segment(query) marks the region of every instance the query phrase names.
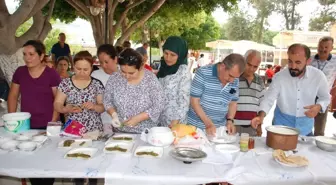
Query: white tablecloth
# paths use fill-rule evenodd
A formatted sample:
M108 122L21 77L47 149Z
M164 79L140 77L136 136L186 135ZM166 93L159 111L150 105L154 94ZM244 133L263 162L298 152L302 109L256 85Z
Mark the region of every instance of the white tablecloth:
M155 184L192 185L220 181L228 181L236 185L243 184L296 184L336 184L336 153L331 153L323 151L317 148L314 143L313 138L307 143L299 142L298 147L298 154L308 158L310 162L309 166L305 168L291 168L282 166L274 161L272 157L272 151L265 144L265 138L260 138L256 140L256 146L255 150L244 153L239 153L233 164L223 165L206 164L201 162L197 162L190 164L185 164L172 158L168 154L171 148L164 148L164 153L163 157L159 159L139 158L128 155L112 155L103 153L104 142L94 142L92 146L99 149L97 155L93 158L89 160L71 160L62 158L69 149L61 149L56 147L61 138L51 138L43 147L32 153L22 152L6 152L0 151L0 175L22 178L37 177L74 178L105 178L105 183L108 185L128 184L126 185L138 184ZM135 145L134 149L140 145L147 145L143 142L138 140ZM0 129L0 136L6 134L3 129Z

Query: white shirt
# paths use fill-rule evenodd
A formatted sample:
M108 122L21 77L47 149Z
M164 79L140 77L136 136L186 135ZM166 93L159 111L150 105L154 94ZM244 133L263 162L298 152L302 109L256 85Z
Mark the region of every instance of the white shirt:
M91 75L92 77L97 79L101 81L104 86L105 87L108 80L111 75L108 74L104 72L104 71L101 67L101 69L93 71ZM103 124L107 123L111 123L112 121L112 119L110 115L105 111L106 112L101 113L101 117L102 121Z
M312 57L312 60L311 65L317 68L323 72L326 75L328 83L328 87L331 89L333 85L335 80L336 80L336 57L335 55L331 55L331 58L328 58L328 60L324 61L319 60L318 55L316 55Z
M316 103L322 105L322 110L324 113L330 102L330 97L328 85L327 80L324 74L319 70L311 66L307 66L304 76L300 78L291 76L288 68L282 70L275 75L269 89L265 92L264 99L260 101L259 111L263 111L266 113L268 113L274 103L275 100L277 100L277 105L281 112L290 115L297 117L303 117L305 116L304 112L306 111L305 106L314 105L316 97L319 97Z
M200 67L207 65L206 61L205 61L204 57L203 57L199 58L199 60L197 62Z

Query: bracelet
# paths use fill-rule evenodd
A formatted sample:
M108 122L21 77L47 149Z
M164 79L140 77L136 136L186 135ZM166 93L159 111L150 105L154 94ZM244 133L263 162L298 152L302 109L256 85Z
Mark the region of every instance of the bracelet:
M232 121L232 123L234 123L234 119L227 118L226 120L228 121Z

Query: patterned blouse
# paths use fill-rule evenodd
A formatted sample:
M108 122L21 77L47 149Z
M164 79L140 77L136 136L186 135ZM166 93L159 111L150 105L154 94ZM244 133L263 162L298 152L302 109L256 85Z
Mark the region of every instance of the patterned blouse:
M191 75L188 69L188 65L180 65L179 69L175 74L167 76L163 78L159 78L160 83L163 87L165 95L165 108L159 119L159 123L163 126L168 126L172 120L179 120L180 123L187 123L187 113L189 109L190 99Z
M136 85L129 84L120 72L113 73L110 77L106 85L104 96L104 105L106 110L111 108L115 108L119 117L119 121L123 122L130 118L143 112L148 113L150 119L140 122L136 127L130 127L126 126L116 129L122 132L137 133L141 133L145 128L149 128L154 127L158 125L158 119L164 107L164 94L161 86L156 76L151 72L147 70L144 70L144 76L140 83Z
M98 95L102 95L104 92L104 87L102 83L98 80L94 78L92 78L91 82L86 88L80 89L76 87L73 83L71 77L63 79L58 88L62 92L67 96L66 100L66 104L70 104L74 105L79 106L86 102L91 102L96 103L97 97ZM97 130L102 131L103 129L102 121L99 113L92 110L84 109L79 113L69 113L67 118L70 119L75 120L85 125L87 131L92 131Z

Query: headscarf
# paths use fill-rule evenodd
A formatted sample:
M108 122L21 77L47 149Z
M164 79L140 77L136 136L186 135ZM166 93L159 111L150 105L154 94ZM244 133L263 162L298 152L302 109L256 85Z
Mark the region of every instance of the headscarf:
M188 50L187 42L180 37L176 36L172 36L168 37L163 46L163 51L165 50L169 50L177 54L178 56L177 62L174 65L170 66L167 65L163 56L160 62L161 64L161 66L157 75L158 78L164 78L165 76L175 74L178 70L180 65L186 65L188 64L187 60Z

